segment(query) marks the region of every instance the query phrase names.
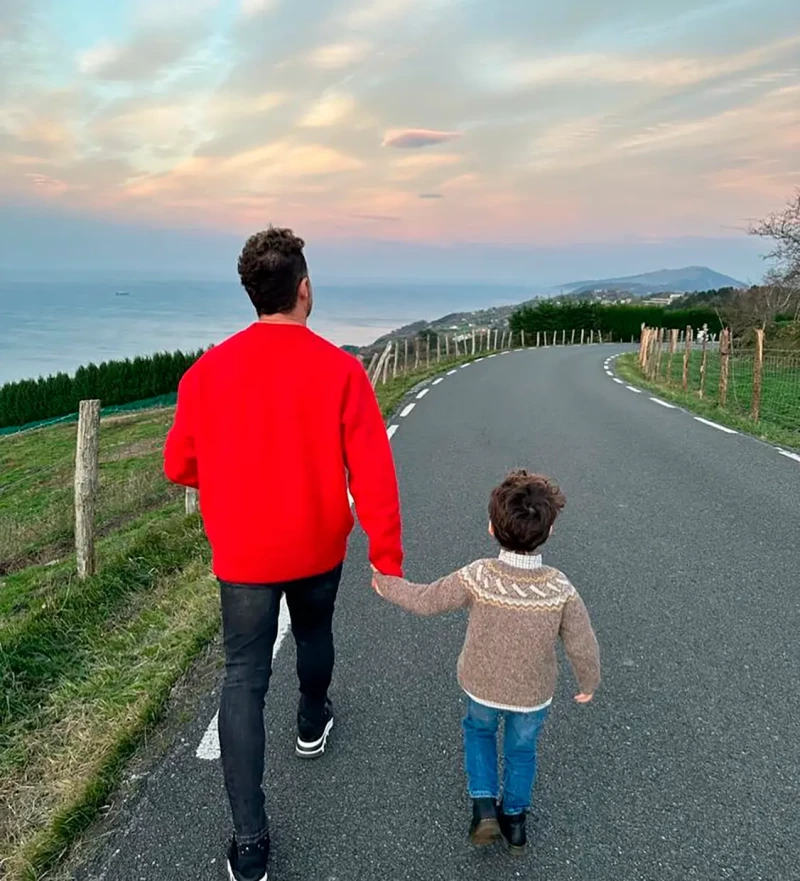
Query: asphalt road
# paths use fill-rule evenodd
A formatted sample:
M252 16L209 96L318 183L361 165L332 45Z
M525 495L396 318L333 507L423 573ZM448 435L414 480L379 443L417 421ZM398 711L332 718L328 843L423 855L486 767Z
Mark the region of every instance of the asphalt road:
M793 881L800 878L800 708L799 704L800 464L745 436L727 434L613 382L602 366L615 347L526 351L484 361L445 378L402 419L393 441L403 496L409 576L428 581L495 549L486 533L486 495L508 468L522 464L559 478L569 502L545 555L579 587L593 618L603 654L604 682L594 704L580 708L569 699L575 688L563 666L559 693L543 738L529 855L514 861L499 848L475 853L466 843L468 806L461 766L460 719L464 703L455 680L455 664L465 628L461 615L419 620L383 603L369 588L363 536L354 536L337 615L338 660L333 692L338 718L326 757L306 765L293 758L295 699L291 637L278 654L268 707L269 799L274 845L270 876L275 881L477 881L534 878L550 881L676 881L718 879ZM198 759L195 751L215 710L216 695L210 695L197 718L153 774L98 858L78 871L79 880L156 881L221 880L229 820L219 762Z

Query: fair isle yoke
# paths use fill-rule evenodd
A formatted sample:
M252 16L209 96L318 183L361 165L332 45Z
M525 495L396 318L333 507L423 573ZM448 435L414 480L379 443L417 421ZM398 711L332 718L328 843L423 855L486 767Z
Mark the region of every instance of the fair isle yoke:
M480 560L462 569L459 574L465 586L478 602L528 611L561 612L565 604L576 595L575 588L561 571L540 564L536 567L522 568L505 562L501 556L500 560Z

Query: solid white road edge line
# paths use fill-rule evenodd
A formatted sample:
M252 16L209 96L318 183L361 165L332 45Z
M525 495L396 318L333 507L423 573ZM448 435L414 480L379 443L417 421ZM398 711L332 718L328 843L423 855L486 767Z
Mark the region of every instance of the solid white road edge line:
M663 407L671 409L677 409L676 406L664 401L654 397L650 397L650 400Z
M734 435L739 433L737 431L727 427L697 416L693 418L699 422L710 427L712 427L725 433Z

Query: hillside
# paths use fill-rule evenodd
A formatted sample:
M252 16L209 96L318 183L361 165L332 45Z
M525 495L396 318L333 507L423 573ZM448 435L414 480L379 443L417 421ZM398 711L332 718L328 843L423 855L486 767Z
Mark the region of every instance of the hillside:
M744 283L705 267L691 266L678 269L667 269L631 276L597 280L587 280L570 283L562 286L563 291L572 295L588 294L596 292L615 291L626 292L636 296L648 296L659 293L688 293L723 288L743 288L748 287Z

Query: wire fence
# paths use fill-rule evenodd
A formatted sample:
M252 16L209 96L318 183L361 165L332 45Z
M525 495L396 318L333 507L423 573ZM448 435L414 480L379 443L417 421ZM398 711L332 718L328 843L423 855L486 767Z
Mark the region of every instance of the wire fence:
M800 351L771 346L760 329L755 332L755 346L746 346L732 339L729 331L724 330L718 341L706 336L698 339L691 327L680 333L657 328L645 328L640 345L640 365L648 379L705 401L737 416L749 418L755 423L769 423L791 433L796 433L800 443Z

